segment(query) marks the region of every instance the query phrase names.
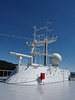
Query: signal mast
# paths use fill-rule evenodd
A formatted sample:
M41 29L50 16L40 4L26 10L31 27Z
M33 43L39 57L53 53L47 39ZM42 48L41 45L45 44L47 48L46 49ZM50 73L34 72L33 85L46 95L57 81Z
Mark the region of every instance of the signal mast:
M49 38L47 35L48 31L52 31L52 28L48 29L47 25L43 27L37 29L35 25L33 28L34 28L34 35L33 33L34 39L32 43L30 43L26 42L27 47L28 46L31 46L32 50L31 49L31 53L33 56L33 62L35 65L36 61L36 57L39 56L44 56L44 66L48 65L47 64L47 56L51 56L52 55L48 55L47 52L47 46L48 44L56 41L57 37L58 36L53 37L52 34ZM42 46L44 47L44 53L42 53L36 52L36 47L39 47ZM46 31L46 35L42 34L37 35L37 33L36 35L37 31L39 31L43 30L44 28ZM51 21L49 22L47 22L47 24L51 24L53 22ZM40 37L43 37L44 35L44 39L42 41Z

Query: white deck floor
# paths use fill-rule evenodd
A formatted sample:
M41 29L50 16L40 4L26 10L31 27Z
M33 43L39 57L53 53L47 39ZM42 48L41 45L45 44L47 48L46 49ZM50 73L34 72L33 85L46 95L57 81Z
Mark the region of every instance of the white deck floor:
M75 81L71 81L69 82L65 82L50 84L43 85L33 86L26 86L16 85L10 84L0 83L0 100L75 100Z

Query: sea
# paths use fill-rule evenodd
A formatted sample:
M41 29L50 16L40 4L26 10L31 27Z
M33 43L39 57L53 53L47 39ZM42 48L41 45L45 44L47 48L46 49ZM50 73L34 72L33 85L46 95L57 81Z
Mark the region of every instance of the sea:
M75 100L75 81L66 81L68 82L53 83L52 84L38 85L31 86L21 85L7 84L0 82L0 100Z

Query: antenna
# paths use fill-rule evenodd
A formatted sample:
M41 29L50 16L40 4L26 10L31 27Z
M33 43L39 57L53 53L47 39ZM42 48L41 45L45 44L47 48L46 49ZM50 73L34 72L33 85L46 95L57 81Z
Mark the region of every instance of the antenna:
M34 28L34 32L33 37L34 35L34 42L36 39L36 26L32 27Z
M46 25L46 40L47 38L48 32L51 32L52 30L52 29L51 25L49 29L49 25L53 24L52 23L52 20L51 20L47 22Z
M34 32L33 37L34 35L34 42L36 40L36 36L43 36L43 34L39 35L36 35L36 32L47 28L45 27L47 26L41 27L37 29L35 25L33 28L34 28Z

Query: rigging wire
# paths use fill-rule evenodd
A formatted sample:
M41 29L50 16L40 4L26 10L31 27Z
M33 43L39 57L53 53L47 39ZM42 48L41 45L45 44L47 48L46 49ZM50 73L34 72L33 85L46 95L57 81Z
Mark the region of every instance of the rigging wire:
M32 40L33 39L29 38L18 36L5 34L0 33L0 35L10 37L22 39L28 39Z

